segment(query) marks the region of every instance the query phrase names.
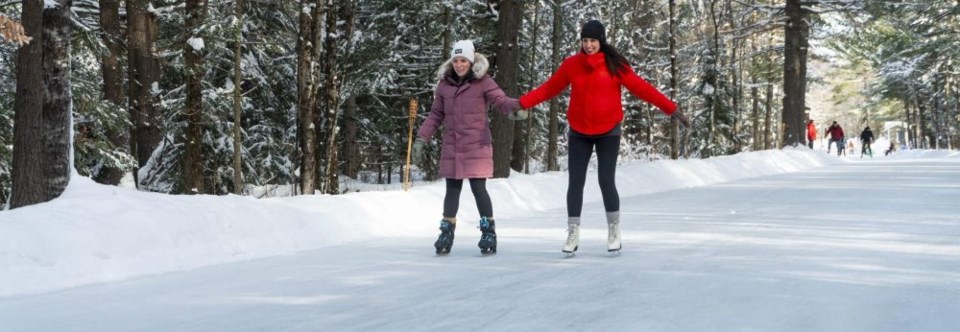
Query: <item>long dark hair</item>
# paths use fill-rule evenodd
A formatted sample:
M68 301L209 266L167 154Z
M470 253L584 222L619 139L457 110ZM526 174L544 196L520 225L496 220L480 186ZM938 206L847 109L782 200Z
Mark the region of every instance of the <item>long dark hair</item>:
M626 70L630 65L626 58L613 46L609 44L604 40L600 40L600 51L604 53L605 57L606 65L610 74L619 78L622 71Z

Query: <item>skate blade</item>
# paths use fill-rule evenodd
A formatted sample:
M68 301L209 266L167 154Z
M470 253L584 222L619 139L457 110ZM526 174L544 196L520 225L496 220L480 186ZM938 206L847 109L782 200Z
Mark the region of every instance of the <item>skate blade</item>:
M495 245L491 246L484 246L480 245L479 248L481 255L485 255L483 256L495 254L497 252L497 248Z

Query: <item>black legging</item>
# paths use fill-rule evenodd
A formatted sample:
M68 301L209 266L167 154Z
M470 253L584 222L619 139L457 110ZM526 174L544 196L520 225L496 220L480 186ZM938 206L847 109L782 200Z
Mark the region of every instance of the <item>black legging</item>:
M443 217L448 218L452 218L456 217L459 208L460 196L464 180L460 179L446 179L446 192L444 200L443 213ZM471 190L475 199L481 217L493 217L492 204L490 197L485 187L486 179L480 178L469 178Z
M598 179L606 212L619 211L619 197L615 182L615 174L620 142L620 135L615 135L592 137L581 136L573 134L569 138L568 172L569 176L567 196L567 203L568 217L580 217L583 203L583 191L585 183L588 164L595 146L598 160Z

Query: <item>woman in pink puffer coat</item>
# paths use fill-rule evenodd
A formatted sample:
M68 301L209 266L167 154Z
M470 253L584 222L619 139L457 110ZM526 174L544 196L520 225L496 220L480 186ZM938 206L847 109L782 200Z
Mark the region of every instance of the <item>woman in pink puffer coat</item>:
M443 126L441 155L439 165L440 176L446 179L446 192L440 229L441 233L435 244L436 254L448 254L452 246L460 195L464 179L468 179L480 213L481 240L478 244L483 254L496 253L496 237L491 200L485 188L486 179L493 176L493 147L487 112L489 104L504 114L519 110L519 103L517 99L507 97L497 84L486 74L490 64L483 55L475 53L472 41L465 40L456 42L451 52L451 58L438 69L438 83L430 113L421 125L415 142L413 155L414 163L418 163L423 155L423 148L439 127Z

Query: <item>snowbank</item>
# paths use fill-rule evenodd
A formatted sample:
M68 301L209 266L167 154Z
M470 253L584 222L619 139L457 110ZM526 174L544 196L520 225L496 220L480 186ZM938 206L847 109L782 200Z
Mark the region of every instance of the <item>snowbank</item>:
M170 196L96 184L87 178L74 177L64 194L54 201L9 211L0 211L0 297L34 294L90 284L117 281L140 276L179 271L217 264L317 249L351 241L368 240L389 236L434 236L440 215L444 188L443 182L419 183L409 191L362 192L336 196L319 195L264 199L236 196ZM839 158L805 149L787 149L780 151L762 151L708 159L625 163L618 168L617 178L620 195L624 197L706 185L745 178L799 171L842 162ZM508 179L491 180L488 184L497 220L541 210L561 208L565 205L566 173L553 172L530 175L514 174ZM472 196L466 191L461 197L460 227L472 227L478 218ZM590 172L585 192L584 202L601 201L595 172Z

